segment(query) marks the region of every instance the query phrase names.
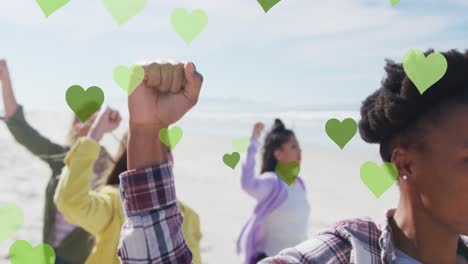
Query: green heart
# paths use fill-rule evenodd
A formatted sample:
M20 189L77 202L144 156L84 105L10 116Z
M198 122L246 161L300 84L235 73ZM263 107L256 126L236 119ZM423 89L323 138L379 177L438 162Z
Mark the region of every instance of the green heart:
M145 7L147 0L103 0L105 6L108 11L117 23L119 27L120 26L126 23L126 22L137 14Z
M181 128L176 126L176 127L171 128L170 130L166 128L162 128L159 132L159 138L162 143L163 143L172 150L173 150L182 138L183 134L183 132Z
M360 171L361 178L364 183L371 191L374 195L378 198L388 189L390 188L392 184L396 181L398 174L398 170L394 164L386 162L380 167L379 167L373 162L370 161L365 163L361 166Z
M69 0L36 0L37 3L46 17L48 17L56 11L71 1Z
M72 110L83 123L96 112L102 106L104 99L104 94L102 90L97 86L93 86L89 88L85 91L80 85L74 85L69 87L66 93L66 99L67 103Z
M273 6L274 6L282 0L258 0L258 2L262 7L266 14Z
M291 161L293 162L285 163L278 163L275 168L275 171L278 177L284 182L289 185L291 185L294 181L298 175L300 171L300 164L295 161Z
M125 66L117 66L114 70L113 77L117 84L130 96L135 89L139 86L144 79L145 75L145 72L142 66L135 65L129 69Z
M232 144L235 150L242 153L246 151L247 150L250 143L250 141L249 137L243 137L241 138L233 139L232 142Z
M233 169L235 169L235 168L240 160L240 155L238 152L234 152L231 154L225 154L223 157L223 162L229 167Z
M9 254L10 260L12 264L32 264L30 263L39 264L54 264L56 256L53 248L46 244L40 244L34 248L26 241L22 240L18 240L10 247Z
M357 131L357 124L355 120L350 118L347 118L341 122L337 119L331 119L327 121L325 129L328 136L342 149L343 149L348 142L354 137Z
M21 227L24 221L24 216L22 210L13 204L10 203L0 206L0 243L9 238Z
M401 0L391 0L391 2L392 6L393 6L397 5L400 1Z
M187 44L190 44L195 38L198 35L204 30L208 23L208 17L205 11L200 9L193 10L191 14L186 10L182 8L177 8L172 12L171 19L171 23L176 32L182 37Z
M445 75L448 66L446 58L440 53L435 52L431 54L426 58L423 52L418 50L412 50L407 52L404 58L403 62L403 66L406 73L410 80L412 81L419 91L421 95L422 94Z

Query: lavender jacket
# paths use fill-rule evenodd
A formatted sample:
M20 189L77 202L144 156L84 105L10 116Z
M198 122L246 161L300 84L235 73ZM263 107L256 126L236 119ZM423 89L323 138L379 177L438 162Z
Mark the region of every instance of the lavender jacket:
M265 248L265 245L259 241L263 220L286 200L288 195L287 185L273 172L265 172L259 177L255 177L255 157L260 143L255 139L251 137L251 142L247 152L247 156L243 164L241 180L241 185L244 191L256 199L258 203L255 208L252 215L243 228L237 240L237 253L241 258L243 264L250 264L251 259ZM298 176L297 180L305 190L303 181Z

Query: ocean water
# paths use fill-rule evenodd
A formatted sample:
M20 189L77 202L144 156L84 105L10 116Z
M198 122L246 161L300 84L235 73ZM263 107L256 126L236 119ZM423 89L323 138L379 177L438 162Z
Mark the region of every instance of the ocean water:
M270 129L273 123L275 118L279 118L285 123L286 127L292 129L296 134L299 141L305 144L317 144L327 146L334 143L329 139L325 131L326 122L331 118L335 118L341 121L347 118L354 118L357 123L360 117L358 111L303 111L253 112L221 111L195 111L189 114L176 124L184 129L185 133L203 134L204 135L235 138L237 137L250 136L253 126L257 122L263 122L266 126L266 130ZM362 141L357 134L349 144L362 145Z
M229 99L211 99L201 98L197 106L192 109L185 117L175 124L181 127L185 134L234 138L250 136L253 126L257 122L264 122L268 131L273 123L275 118L279 118L285 123L286 127L293 130L301 144L316 144L324 146L336 145L330 140L325 131L326 122L331 118L335 118L341 121L347 118L353 118L358 122L360 116L358 107L354 106L325 105L317 109L307 109L303 106L292 107L288 106L280 106L273 103L266 103L228 98ZM19 98L20 103L24 103L25 113L59 113L64 116L63 120L67 120L72 114L65 102L60 103L36 104L28 98ZM128 120L127 103L125 97L111 97L106 99L104 106L108 105L120 111L123 118L122 124L127 124ZM359 146L364 144L357 134L348 144ZM3 116L3 100L0 104L0 116Z

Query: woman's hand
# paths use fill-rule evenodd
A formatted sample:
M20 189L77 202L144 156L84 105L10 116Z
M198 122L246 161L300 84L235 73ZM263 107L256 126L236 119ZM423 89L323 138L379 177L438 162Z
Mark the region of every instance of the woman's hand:
M2 59L0 59L0 81L2 88L3 101L5 113L5 118L3 119L7 120L11 118L16 112L18 108L18 104L15 97L13 90L6 60Z
M144 66L146 74L145 80L135 90L128 98L128 103L130 118L130 125L146 125L162 127L167 127L180 119L197 103L203 80L202 75L197 72L193 63L160 64L152 63L152 64Z
M8 68L6 62L6 60L2 59L0 59L0 81L3 82L7 80L9 80L9 73Z
M259 139L261 134L264 129L265 125L261 122L257 122L254 126L252 134L253 135L251 136L257 140Z
M88 134L89 137L98 142L101 140L105 133L109 133L115 130L119 125L121 121L121 117L119 112L109 107L105 107L107 108L101 110L92 125Z
M130 128L127 157L128 169L134 169L156 164L161 164L167 160L167 153L158 139L158 135L161 128L165 128L179 120L197 103L203 81L202 75L196 71L194 63L176 64L152 64L148 66L144 66L147 75L145 79L134 91L128 98L128 105L130 120Z

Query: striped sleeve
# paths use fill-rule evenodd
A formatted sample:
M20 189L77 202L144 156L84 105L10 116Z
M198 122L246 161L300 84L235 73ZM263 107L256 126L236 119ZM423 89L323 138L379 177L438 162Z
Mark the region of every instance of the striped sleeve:
M168 163L137 170L128 171L120 175L120 189L124 207L127 217L122 230L118 254L123 264L163 263L180 264L188 264L192 263L192 255L185 241L182 231L183 217L177 204L171 164Z
M348 264L350 259L351 250L350 245L338 237L332 234L321 234L300 244L292 248L286 249L280 252L277 256L269 258L258 263L262 264Z

